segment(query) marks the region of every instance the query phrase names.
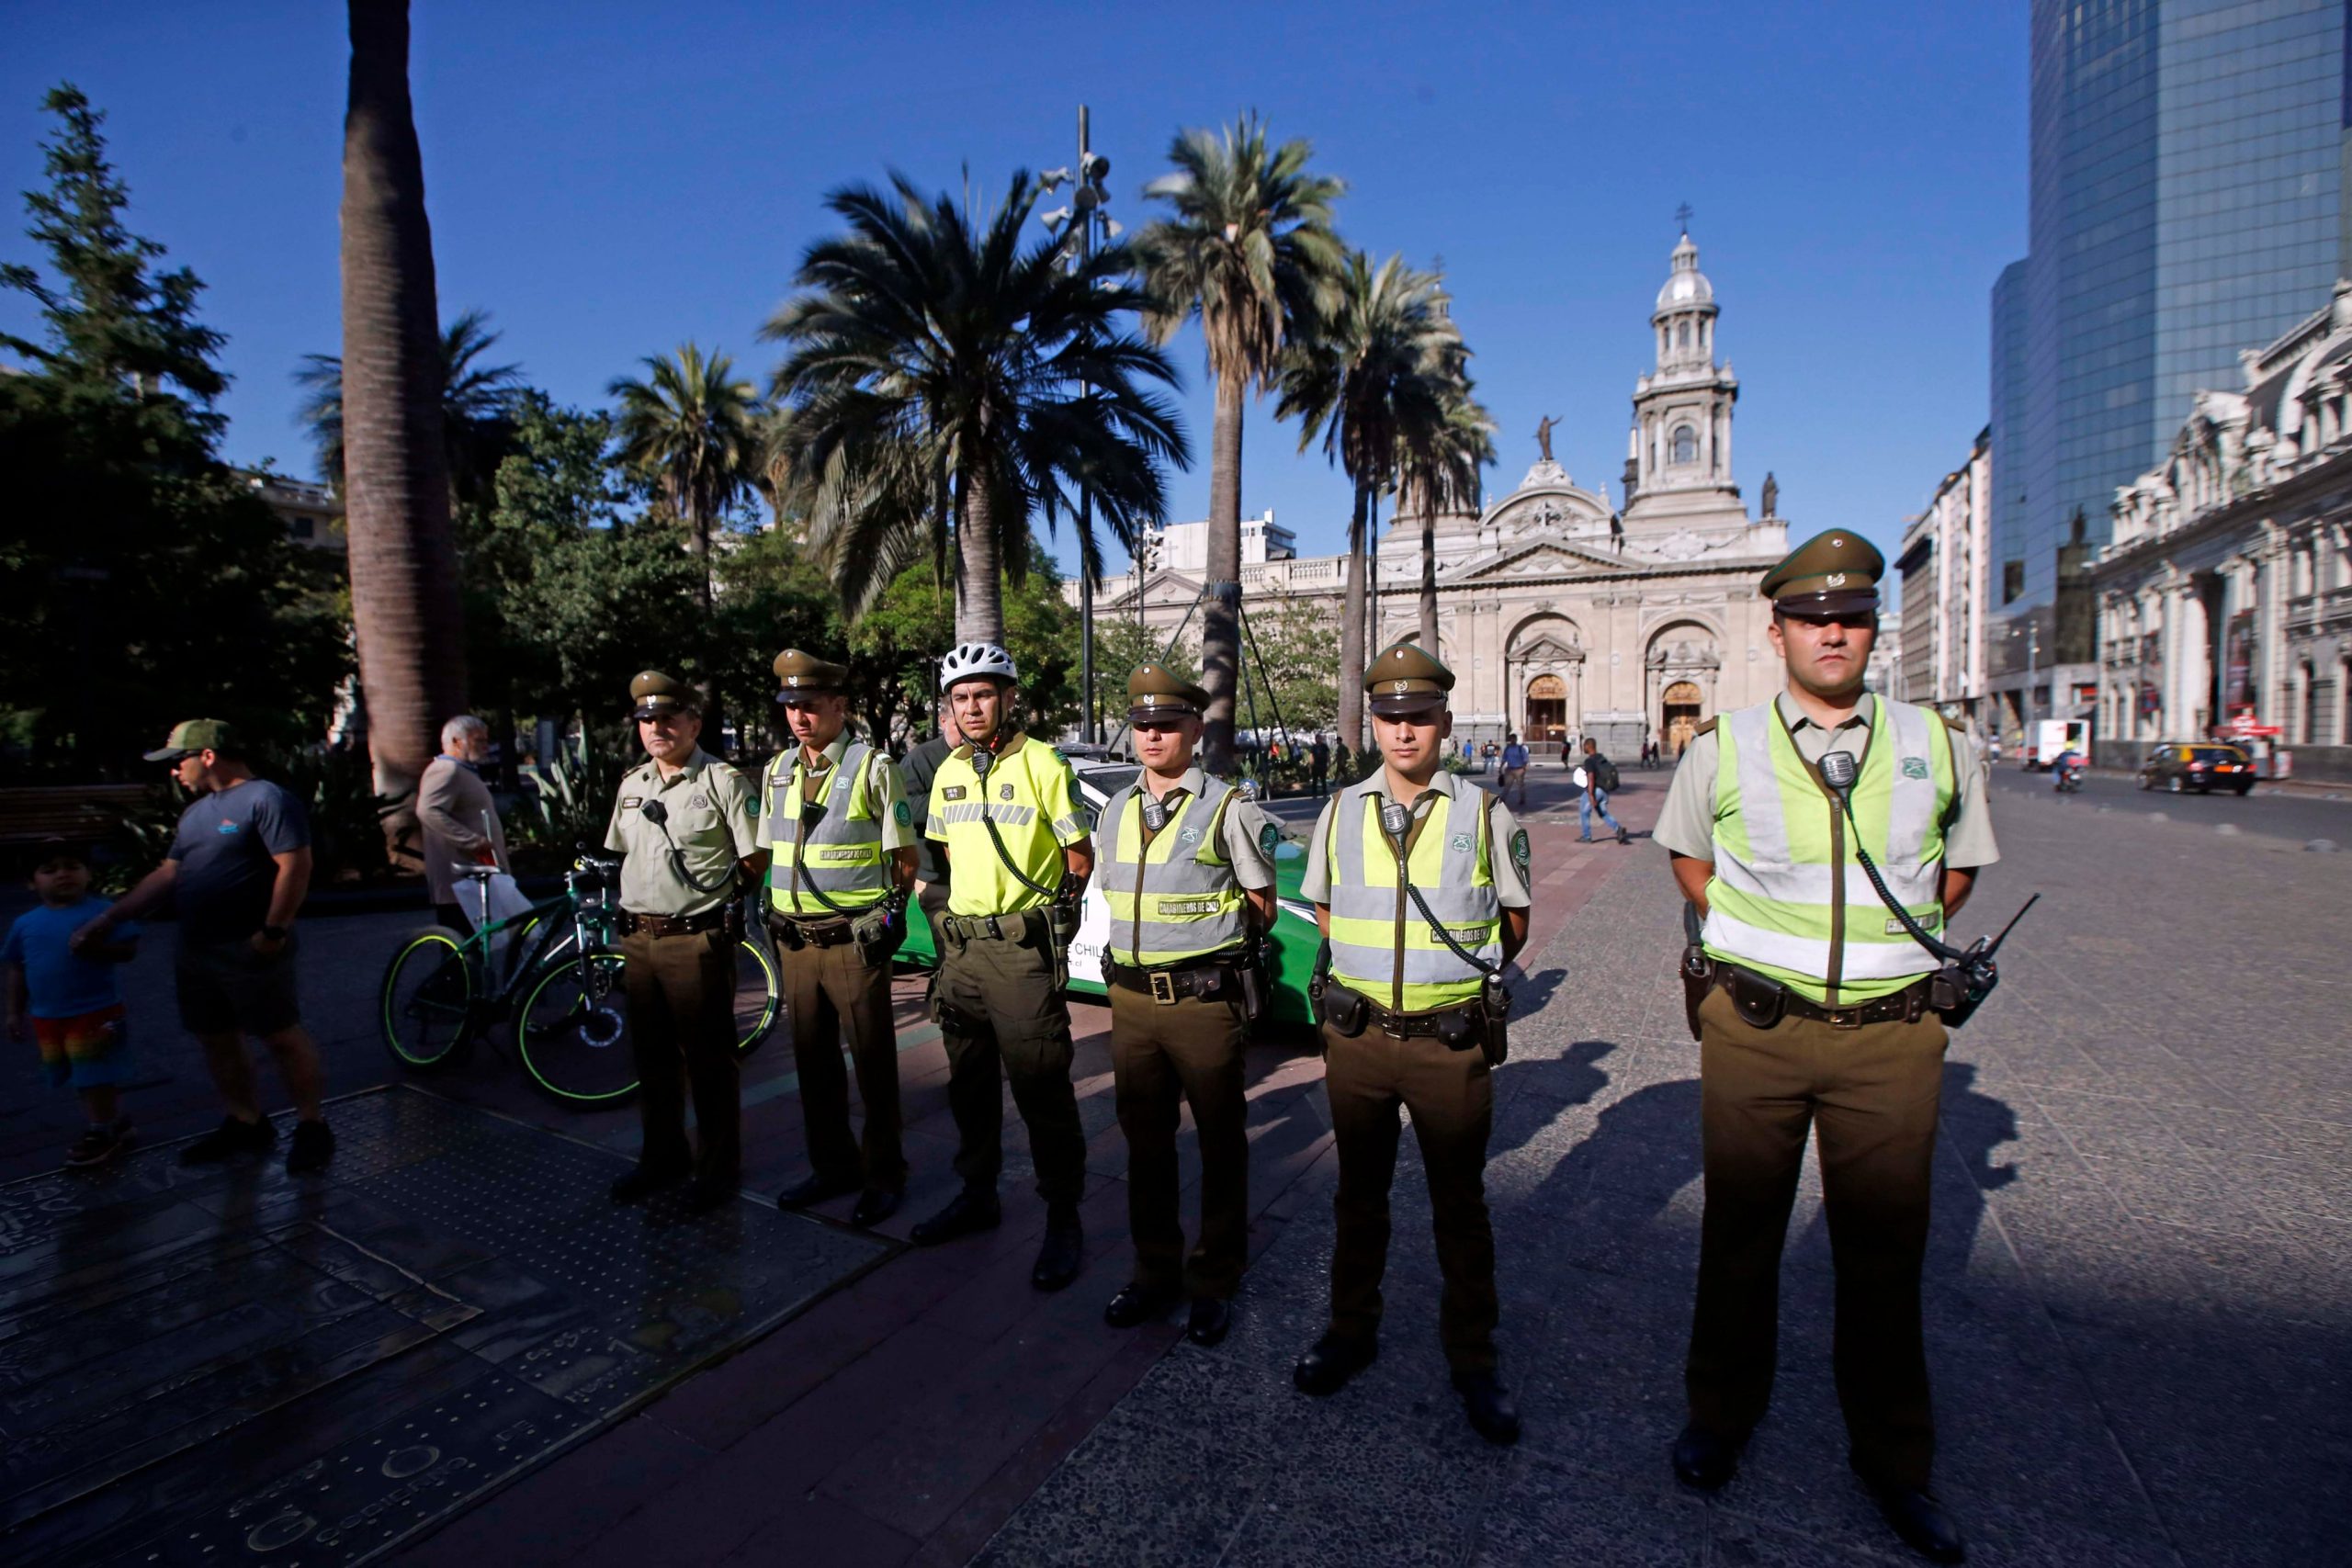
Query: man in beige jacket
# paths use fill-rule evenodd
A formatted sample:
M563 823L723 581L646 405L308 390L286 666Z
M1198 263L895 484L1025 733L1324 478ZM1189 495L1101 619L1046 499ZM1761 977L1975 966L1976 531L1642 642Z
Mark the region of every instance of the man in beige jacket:
M417 813L423 831L423 856L429 892L437 922L463 933L472 931L481 905L479 895L467 887L469 897L460 898L461 867L493 864L502 871L511 871L501 824L489 788L477 771L492 748L489 727L479 717L466 714L450 719L442 728L442 753L428 765L419 782Z

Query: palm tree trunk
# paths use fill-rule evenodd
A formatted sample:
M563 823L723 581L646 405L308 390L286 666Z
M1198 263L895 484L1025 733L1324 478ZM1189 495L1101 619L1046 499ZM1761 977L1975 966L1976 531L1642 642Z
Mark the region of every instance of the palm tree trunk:
M1233 754L1239 652L1238 585L1244 377L1231 373L1217 377L1212 443L1210 513L1206 546L1208 596L1204 605L1202 684L1209 698L1203 750L1204 766L1213 775L1229 773Z
M346 524L354 620L377 792L409 795L436 750L438 724L466 706L461 615L450 513L450 482L439 394L441 342L430 231L407 74L410 34L407 0L348 0L351 58L344 158L341 282ZM411 808L387 825L395 842L413 826Z
M956 480L958 561L955 624L957 642L980 641L1002 644L1005 637L1001 579L1001 541L993 519L985 476L959 471Z
M1419 601L1419 638L1422 648L1433 658L1442 660L1443 655L1439 646L1436 566L1434 549L1434 488L1426 484L1421 487L1421 523L1420 535L1421 581Z
M1355 485L1343 591L1336 729L1352 751L1361 751L1363 741L1363 674L1367 661L1365 643L1366 626L1360 608L1365 592L1365 536L1367 513L1367 487L1360 482Z

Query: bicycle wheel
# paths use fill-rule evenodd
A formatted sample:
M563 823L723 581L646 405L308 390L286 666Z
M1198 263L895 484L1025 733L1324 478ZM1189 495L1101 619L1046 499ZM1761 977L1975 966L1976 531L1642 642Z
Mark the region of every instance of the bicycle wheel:
M738 943L736 956L735 1015L737 1030L735 1053L740 1060L755 1051L769 1034L781 1010L778 970L771 954L757 942L747 936Z
M453 1066L470 1054L473 1032L470 1026L475 990L474 975L458 937L445 928L435 927L415 932L398 948L387 967L380 990L379 1027L386 1047L404 1070L429 1074Z
M535 1089L560 1103L585 1110L624 1104L638 1091L639 1082L628 1033L622 980L623 960L617 953L600 952L585 956L571 955L526 978L514 1017L514 1040L526 1078Z

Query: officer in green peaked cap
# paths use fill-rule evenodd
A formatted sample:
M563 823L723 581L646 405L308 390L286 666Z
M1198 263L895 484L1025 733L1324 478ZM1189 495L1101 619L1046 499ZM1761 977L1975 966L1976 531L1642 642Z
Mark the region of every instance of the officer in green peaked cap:
M774 660L773 669L778 682L777 701L788 703L803 695L838 694L846 688L850 673L845 667L797 649L787 649Z
M650 670L638 674L630 683L629 692L633 705L632 717L644 720L682 713L700 714L701 708L700 694L693 685L660 671Z
M1774 602L1775 613L1803 619L1827 620L1875 614L1881 605L1877 584L1886 567L1880 550L1850 530L1832 530L1817 535L1797 547L1762 578L1760 592Z
M1456 680L1452 671L1417 644L1400 641L1383 650L1364 671L1364 688L1372 711L1376 715L1400 715L1444 705Z
M1204 688L1185 681L1161 665L1148 663L1136 667L1127 681L1130 724L1188 716L1198 717L1204 715L1209 699Z

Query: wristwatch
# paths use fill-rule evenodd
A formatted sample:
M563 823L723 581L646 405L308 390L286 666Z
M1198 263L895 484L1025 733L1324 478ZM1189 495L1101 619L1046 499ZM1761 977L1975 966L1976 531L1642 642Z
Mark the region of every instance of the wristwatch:
M285 942L290 934L289 928L282 926L265 924L260 929L260 934L273 942Z

